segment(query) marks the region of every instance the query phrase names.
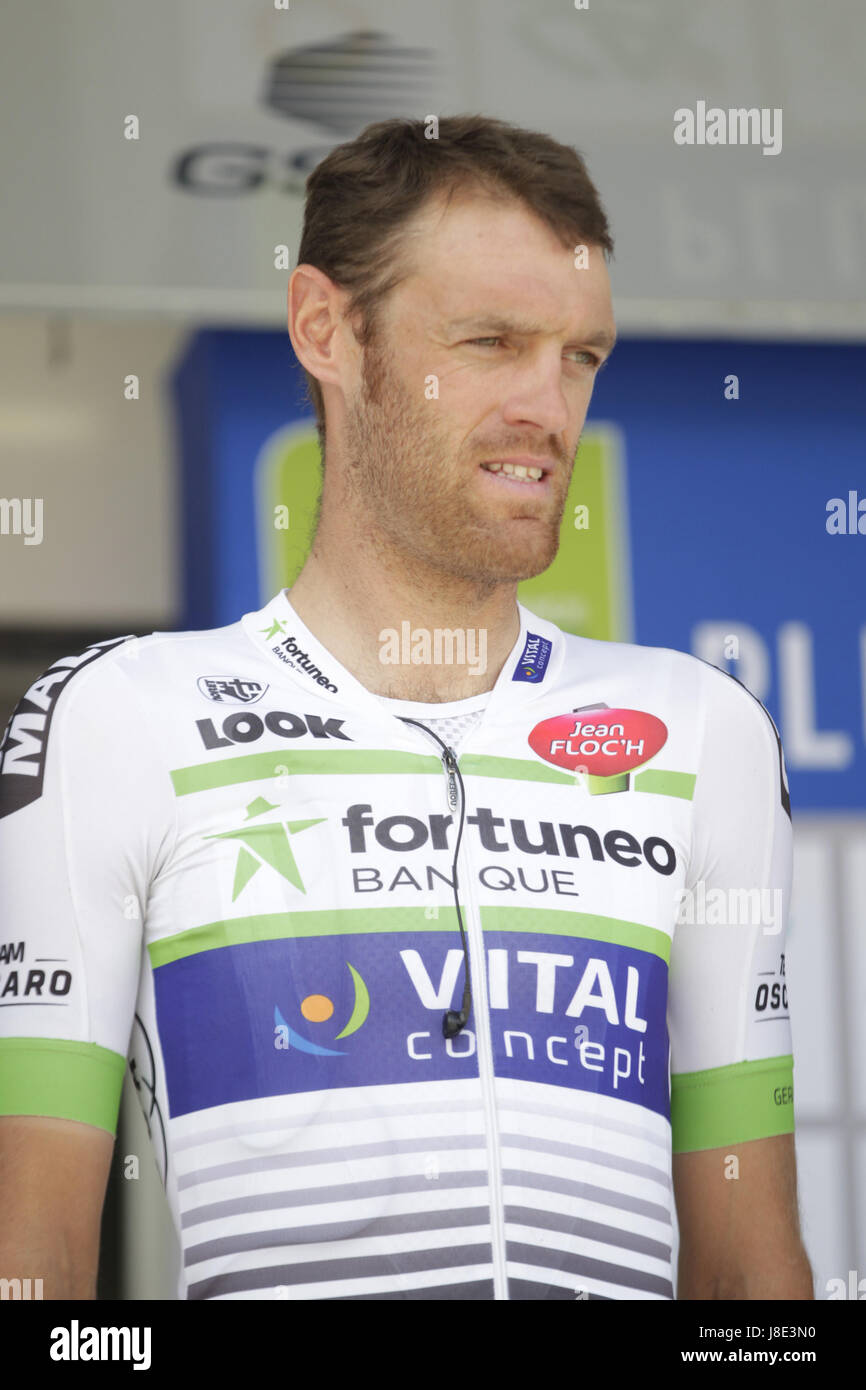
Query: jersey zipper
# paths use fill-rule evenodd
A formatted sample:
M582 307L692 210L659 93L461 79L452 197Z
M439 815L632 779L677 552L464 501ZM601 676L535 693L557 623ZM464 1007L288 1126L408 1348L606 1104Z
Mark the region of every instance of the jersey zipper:
M468 837L464 837L462 847L463 867L458 856L458 884L464 887L463 897L466 904L466 928L471 970L474 1028L487 1136L492 1258L495 1300L508 1300L501 1159L495 1100L492 1036L488 1003L486 966L479 908L473 890L471 872L462 873L462 868L471 869L469 862ZM456 754L449 747L441 756L447 779L449 809L454 812L457 808Z
M441 756L445 767L448 790L448 804L451 811L456 811L458 806L458 796L455 770L457 765L455 752L451 748L447 748Z

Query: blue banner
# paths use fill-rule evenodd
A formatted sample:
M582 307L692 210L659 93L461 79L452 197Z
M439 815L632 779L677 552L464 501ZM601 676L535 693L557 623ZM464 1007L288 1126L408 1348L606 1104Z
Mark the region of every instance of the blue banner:
M606 628L589 602L563 611L545 604L537 581L521 586L522 601L571 630L692 652L734 673L766 704L783 737L793 810L866 808L866 480L862 441L866 435L866 346L657 340L621 341L596 387L564 519L562 553L592 557L583 582L588 595L598 586L601 566L609 567ZM196 334L174 378L184 489L185 628L221 626L260 606L297 573L307 550L318 478L317 449L301 373L285 333L209 330ZM597 502L580 509L582 485Z

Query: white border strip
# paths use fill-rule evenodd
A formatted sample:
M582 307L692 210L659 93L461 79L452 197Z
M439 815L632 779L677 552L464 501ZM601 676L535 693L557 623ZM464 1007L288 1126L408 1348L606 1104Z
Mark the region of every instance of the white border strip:
M617 320L621 333L639 336L771 336L794 339L815 337L866 340L866 301L813 301L646 298L614 297ZM0 310L117 315L143 314L219 324L251 323L262 326L285 326L285 286L273 290L219 289L180 287L25 285L0 284Z

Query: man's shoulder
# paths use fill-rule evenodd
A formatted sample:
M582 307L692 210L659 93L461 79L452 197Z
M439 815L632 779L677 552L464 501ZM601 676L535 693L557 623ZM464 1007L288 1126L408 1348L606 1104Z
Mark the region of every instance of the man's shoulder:
M772 718L764 705L737 676L691 653L675 648L584 637L567 632L549 624L564 645L566 653L566 669L594 669L627 672L632 671L641 678L671 679L683 685L690 696L699 691L705 700L729 706L734 711L762 711L772 726Z
M117 639L112 646L110 658L102 667L106 674L112 667L126 674L144 680L162 681L170 671L183 671L201 667L203 672L215 661L219 664L244 655L253 657L242 624L239 620L231 624L215 628L172 631L159 631Z
M47 781L65 760L69 766L115 767L124 762L144 769L153 750L152 730L163 732L181 722L186 711L204 696L213 700L214 680L222 682L223 691L235 680L241 698L253 698L252 680L262 676L239 622L220 629L130 634L96 640L57 658L36 677L18 699L0 738L0 819L41 799Z
M675 648L648 645L631 642L592 638L571 633L549 624L565 648L564 670L583 669L616 672L633 672L642 679L654 676L663 679L674 679L694 685L704 679L703 672L708 668L723 678L725 674L689 653Z
M601 687L607 679L621 687L633 683L646 699L662 697L702 721L704 738L727 738L742 734L759 743L769 736L774 744L781 748L779 731L767 707L736 675L690 653L674 648L588 638L563 631L550 622L545 625L546 635L562 642L566 651L559 678L561 683L584 682L589 674Z
M30 684L17 701L0 744L0 760L15 726L45 729L80 708L108 710L139 699L147 700L159 691L170 691L178 678L201 670L203 679L211 678L215 664L222 678L228 677L232 658L250 651L240 621L221 628L181 631L157 631L142 635L132 633L95 640L54 659Z

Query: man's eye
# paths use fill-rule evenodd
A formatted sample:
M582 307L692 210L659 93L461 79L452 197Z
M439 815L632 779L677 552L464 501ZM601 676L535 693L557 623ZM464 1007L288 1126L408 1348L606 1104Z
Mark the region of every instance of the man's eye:
M579 356L588 359L590 365L596 368L600 368L603 364L601 358L596 355L596 354L586 350L572 350Z
M587 350L580 350L576 349L571 351L570 355L573 361L575 354L587 360L588 365L599 370L604 364L601 358L596 354ZM500 337L493 336L474 339L470 340L466 340L469 345L475 345L479 346L500 344L504 340Z

